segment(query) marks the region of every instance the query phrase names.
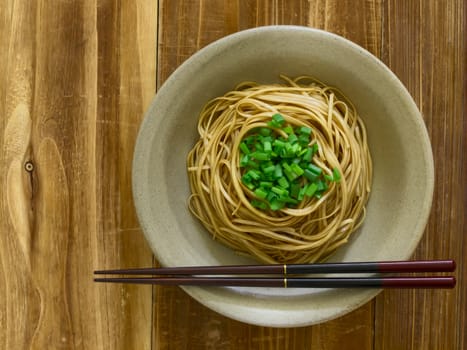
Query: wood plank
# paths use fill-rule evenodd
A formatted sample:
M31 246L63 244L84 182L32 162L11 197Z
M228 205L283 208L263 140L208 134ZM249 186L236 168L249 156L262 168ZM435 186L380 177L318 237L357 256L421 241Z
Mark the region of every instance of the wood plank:
M226 318L204 307L185 294L180 288L170 287L166 288L159 288L156 294L155 337L154 345L156 349L230 349L277 349L283 350L306 349L342 349L342 344L346 344L346 349L372 349L373 339L373 302L368 304L340 318L323 324L310 327L288 328L276 328L253 326Z
M356 1L346 7L344 12L340 7L341 1L270 1L262 0L221 1L167 0L161 2L159 30L158 77L159 87L177 67L195 52L209 43L230 33L255 26L273 24L286 24L307 25L326 29L342 35L362 45L378 56L381 51L381 1ZM155 316L154 346L158 349L180 348L205 349L341 349L343 344L348 345L347 349L373 349L373 302L339 319L318 326L289 329L280 329L252 326L231 320L209 310L192 299L179 288L161 288L156 289L154 308Z
M249 28L271 24L288 24L307 25L309 13L309 2L302 0L289 1L285 0L242 0L238 1L220 0L183 0L167 1L161 1L160 20L159 57L160 57L158 69L158 86L160 86L175 69L189 57L201 48L215 40L232 33Z
M369 51L376 56L380 58L382 42L382 27L381 16L382 0L362 1L317 0L310 2L309 19L309 26L326 30L342 36L356 43Z
M96 150L97 230L96 234L97 240L98 254L96 265L103 268L129 266L150 266L152 262L152 255L139 227L133 206L131 188L131 165L135 139L145 110L149 104L155 92L155 75L156 59L155 54L157 30L157 2L140 1L134 2L106 1L99 4L97 11L98 58L97 65L97 93L98 99L96 119ZM152 297L152 289L148 287L140 288L130 285L100 285L98 291L105 323L112 320L109 326L103 330L103 340L109 344L103 347L121 349L147 349L151 347Z
M435 191L431 216L424 236L415 254L414 258L454 258L458 261L457 286L454 291L389 291L377 298L376 309L377 318L375 333L376 349L467 349L465 332L467 328L466 315L467 241L465 237L466 227L465 221L467 190L467 178L465 163L467 153L465 107L462 103L466 85L466 40L466 5L465 1L438 1L416 2L392 0L387 2L383 21L385 25L384 60L405 84L421 110L431 138L436 170Z
M95 285L92 281L92 271L97 268L152 264L152 255L138 227L131 200L130 174L133 145L142 116L155 90L155 58L157 15L157 2L130 2L86 0L77 2L5 1L0 5L1 24L0 39L3 48L0 54L0 103L1 119L0 142L2 146L0 181L5 191L1 191L0 280L2 286L0 294L0 349L15 349L73 348L80 349L147 349L151 347L152 288L143 288ZM25 165L30 160L34 170L26 171Z
M2 50L0 50L0 99L1 123L0 142L2 149L0 156L0 183L1 187L0 216L1 233L0 238L0 285L0 348L8 349L17 348L26 348L31 343L34 332L32 325L37 325L40 315L40 295L33 281L31 266L31 245L33 230L31 215L33 208L31 200L32 190L31 176L24 169L24 164L30 157L32 125L31 110L34 87L34 71L35 67L34 56L35 48L34 35L36 4L32 2L15 3L11 1L4 1L0 7L0 37Z

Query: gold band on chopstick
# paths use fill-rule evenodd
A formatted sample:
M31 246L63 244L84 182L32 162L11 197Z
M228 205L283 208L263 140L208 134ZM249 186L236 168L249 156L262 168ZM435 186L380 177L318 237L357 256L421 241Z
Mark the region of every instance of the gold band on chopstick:
M284 278L284 288L287 288L287 278Z
M287 275L287 266L285 263L283 266L283 274L286 275Z

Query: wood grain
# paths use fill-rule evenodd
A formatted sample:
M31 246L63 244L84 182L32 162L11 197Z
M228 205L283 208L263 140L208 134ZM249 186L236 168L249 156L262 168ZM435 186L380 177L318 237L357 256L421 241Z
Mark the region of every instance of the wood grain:
M157 2L130 2L85 0L76 2L62 1L6 1L1 4L1 93L2 133L1 184L2 188L0 249L1 259L0 348L5 349L73 348L78 349L147 349L151 347L152 290L132 287L96 286L92 281L92 271L99 267L152 265L152 255L140 231L132 205L130 180L132 149L142 115L155 91ZM34 167L32 171L25 171L27 161Z
M2 21L0 30L2 47L0 68L1 124L0 142L2 146L0 183L1 187L1 204L0 264L1 268L0 309L0 348L28 348L35 330L31 325L37 325L40 315L40 295L33 282L31 267L31 243L33 235L33 204L30 199L32 195L32 177L24 171L24 162L30 158L32 125L31 110L34 86L34 53L35 49L34 30L29 25L35 22L35 3L26 3L13 6L13 2L8 2L1 7Z
M463 104L463 91L466 79L465 1L442 1L420 2L387 1L385 11L385 37L383 59L407 87L420 109L426 123L431 140L435 164L435 189L431 214L424 236L413 257L421 259L450 257L458 261L457 278L458 284L455 291L388 291L376 299L376 322L375 329L376 349L467 349L466 330L466 313L467 247L465 214L466 214L467 175L465 168L467 149L466 137L467 133L465 110Z
M61 0L52 1L3 0L0 4L0 233L0 349L391 349L466 349L467 247L465 214L467 209L467 77L465 73L467 60L467 5L464 0L416 1L394 0ZM270 24L293 24L321 28L341 35L359 44L383 60L403 82L421 110L431 139L436 168L436 183L432 210L425 234L414 256L418 258L455 258L458 263L458 285L454 291L386 291L370 302L344 317L313 327L282 329L252 326L228 319L202 306L176 287L94 285L91 272L98 268L128 267L157 265L141 232L133 206L131 191L131 161L136 135L146 109L156 91L176 68L195 52L214 40L243 29Z
M136 135L145 110L155 92L155 58L157 15L157 2L139 1L106 1L97 3L97 70L96 93L98 100L96 107L96 165L98 169L96 174L97 258L96 266L150 266L152 262L152 255L141 233L132 204L131 185L131 160ZM98 290L99 301L105 313L99 314L103 322L110 322L110 326L103 330L104 347L112 349L145 349L150 347L151 341L150 337L152 314L151 310L152 292L151 288L138 288L134 286L104 286Z

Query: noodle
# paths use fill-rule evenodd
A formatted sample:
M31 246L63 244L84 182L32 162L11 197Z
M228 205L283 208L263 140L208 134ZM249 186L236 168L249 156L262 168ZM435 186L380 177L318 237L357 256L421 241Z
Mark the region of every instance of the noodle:
M200 138L188 155L187 160L188 176L192 193L188 202L190 211L197 217L215 239L232 248L241 254L251 256L265 263L307 263L325 260L340 246L346 243L349 237L363 222L372 179L372 166L365 128L353 105L342 97L339 92L308 77L291 78L283 77L286 84L261 85L250 82L242 83L234 90L209 102L199 115L198 130ZM283 116L286 124L295 127L307 127L312 129L312 144L317 142L317 151L313 156L313 162L322 169L324 174L332 175L335 168L341 175L339 181L329 182L329 188L319 197L306 197L295 206L286 206L278 210L263 210L252 205L255 195L242 181L243 170L239 165L241 155L239 147L243 139L259 128L268 126L271 116L278 113ZM278 129L276 133L288 137L283 131Z

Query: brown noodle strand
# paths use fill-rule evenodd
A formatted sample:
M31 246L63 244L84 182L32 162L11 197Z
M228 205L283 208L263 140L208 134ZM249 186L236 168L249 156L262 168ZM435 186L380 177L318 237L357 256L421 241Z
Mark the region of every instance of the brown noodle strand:
M341 92L306 76L293 79L282 76L286 84L261 85L251 82L244 82L228 93L209 102L201 112L198 123L198 131L200 138L188 155L187 160L188 175L192 194L188 200L190 210L194 215L216 239L244 255L248 255L267 263L308 263L326 259L339 247L345 244L351 235L363 222L365 215L365 206L370 193L372 174L372 164L367 142L366 130L353 105L343 97ZM263 211L252 206L250 202L255 195L240 182L242 174L239 165L239 144L243 137L257 127L265 127L274 113L280 113L289 125L312 127L313 140L310 145L317 141L319 148L312 161L330 176L336 167L341 175L340 183L330 183L329 188L320 199L307 197L294 208L286 208L276 211Z

